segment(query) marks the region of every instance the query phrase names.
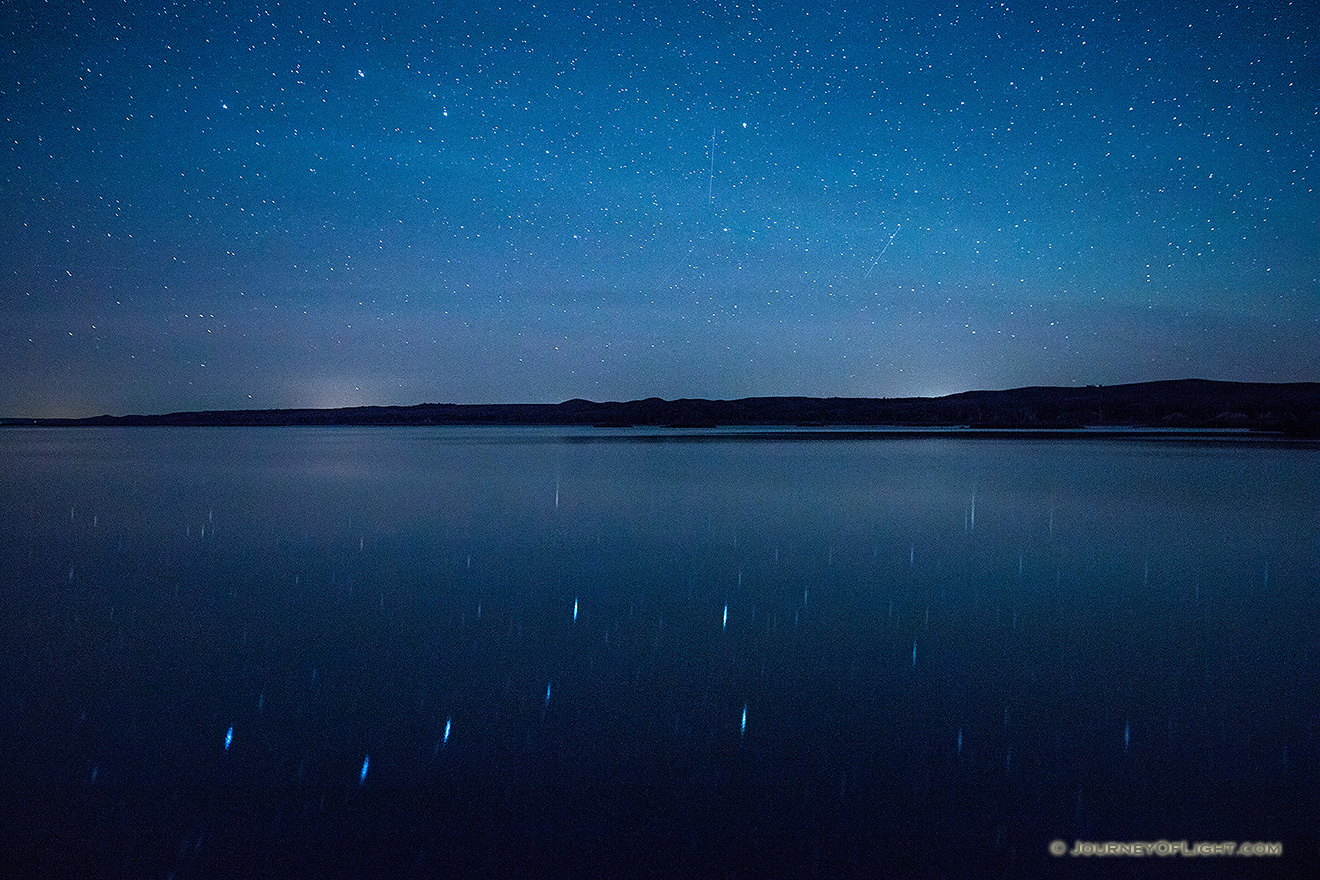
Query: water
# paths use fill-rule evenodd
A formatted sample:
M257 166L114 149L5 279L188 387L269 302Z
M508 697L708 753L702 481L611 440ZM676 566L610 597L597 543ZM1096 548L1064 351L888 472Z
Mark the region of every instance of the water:
M1168 861L1055 859L1051 840L1282 841L1285 856L1257 869L1295 872L1316 864L1320 765L1320 455L1314 446L1250 441L1018 440L963 437L600 431L564 429L6 429L0 433L0 751L6 773L0 842L8 863L34 876L326 876L362 864L361 876L696 876L1028 876L1140 870L1168 873ZM1241 859L1197 862L1197 872L1241 870Z

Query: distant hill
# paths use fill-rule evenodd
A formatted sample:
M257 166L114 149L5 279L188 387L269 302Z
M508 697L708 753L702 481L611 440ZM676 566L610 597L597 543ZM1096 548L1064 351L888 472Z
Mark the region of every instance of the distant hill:
M557 404L420 404L413 406L371 406L330 409L237 410L95 417L80 419L5 419L2 424L57 426L261 426L314 425L580 425L700 427L727 426L957 426L1012 429L1093 427L1240 428L1308 436L1320 436L1320 383L1246 383L1189 379L1105 386L1065 387L1029 387L999 391L971 391L935 398L844 398L766 397L725 400L651 398L626 402L598 402L576 399Z

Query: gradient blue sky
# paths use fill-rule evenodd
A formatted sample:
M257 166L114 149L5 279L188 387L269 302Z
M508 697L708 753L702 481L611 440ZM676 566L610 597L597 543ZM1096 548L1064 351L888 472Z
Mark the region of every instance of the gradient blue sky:
M1186 377L1273 381L1320 379L1320 25L1310 4L814 2L182 3L14 1L0 4L0 236L0 415L54 416L217 408L780 395L908 396L1037 384L1112 383Z

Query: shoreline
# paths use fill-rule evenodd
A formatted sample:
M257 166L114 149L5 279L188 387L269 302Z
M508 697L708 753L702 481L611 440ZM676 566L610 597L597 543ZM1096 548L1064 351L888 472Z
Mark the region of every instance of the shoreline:
M553 404L476 404L426 403L408 406L363 406L329 409L301 408L191 411L141 415L103 415L81 418L0 418L0 426L80 427L93 426L169 426L192 427L241 426L559 426L564 427L697 429L764 428L885 430L906 429L951 429L1024 432L1096 430L1235 430L1320 438L1320 383L1246 383L1188 379L1112 386L1030 387L999 391L971 391L935 398L756 397L728 400L650 398L623 402L597 402L575 399Z

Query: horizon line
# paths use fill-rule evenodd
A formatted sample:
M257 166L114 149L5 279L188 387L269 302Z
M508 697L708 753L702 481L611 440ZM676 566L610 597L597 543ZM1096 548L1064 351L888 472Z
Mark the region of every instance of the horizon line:
M0 416L0 422L75 422L99 419L120 419L161 418L213 414L347 412L362 410L404 410L425 407L461 407L484 408L515 407L560 407L576 403L596 406L625 405L649 402L672 403L692 402L733 403L748 401L932 401L973 394L998 394L1040 390L1069 391L1194 383L1216 385L1285 387L1320 385L1320 380L1279 382L1186 378L1114 383L1091 383L1079 385L1025 385L999 389L977 388L935 395L889 396L861 396L789 394L753 395L729 398L648 396L623 400L596 400L580 397L545 402L463 403L447 401L425 401L407 404L373 403L326 407L310 406L289 406L186 409L151 412L107 413L77 416Z

